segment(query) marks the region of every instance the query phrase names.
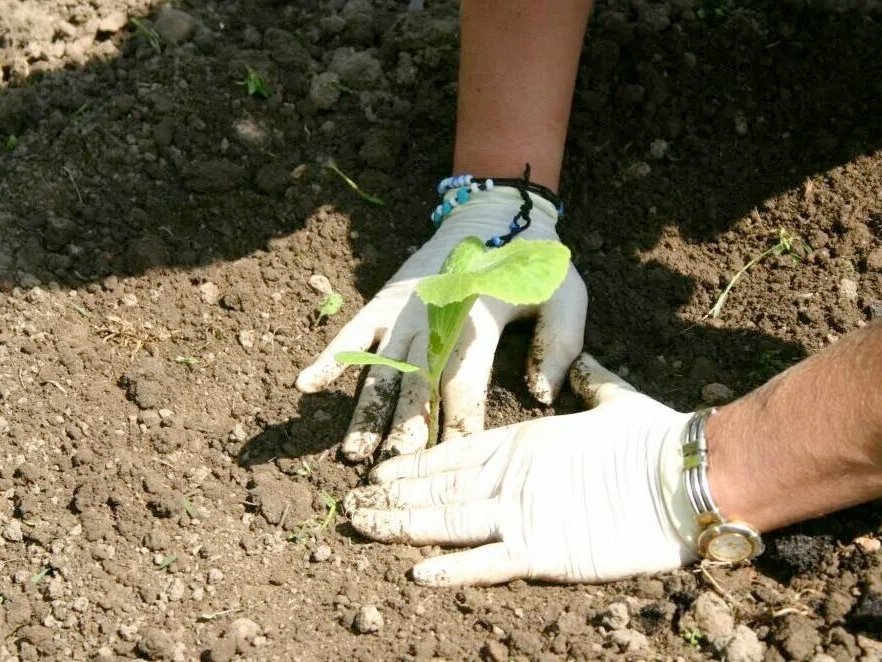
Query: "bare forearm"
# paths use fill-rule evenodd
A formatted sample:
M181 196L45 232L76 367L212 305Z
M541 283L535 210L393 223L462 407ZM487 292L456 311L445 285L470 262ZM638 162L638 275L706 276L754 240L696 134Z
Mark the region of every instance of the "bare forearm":
M876 498L882 497L882 323L877 323L855 332L823 352L800 363L747 396L727 406L709 419L707 429L710 451L709 478L712 492L725 516L746 521L763 530L769 530Z
M461 51L457 127L454 163L454 172L469 172L480 176L521 177L526 161L531 164L533 181L557 190L573 91L583 37L593 0L567 0L560 2L521 0L463 0L461 8Z

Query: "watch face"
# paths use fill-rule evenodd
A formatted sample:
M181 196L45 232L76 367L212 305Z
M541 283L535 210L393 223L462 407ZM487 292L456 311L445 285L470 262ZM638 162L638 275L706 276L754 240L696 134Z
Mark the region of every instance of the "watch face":
M753 552L753 546L751 542L743 533L734 531L723 531L711 539L707 542L706 551L707 556L713 560L733 563L743 561L749 558Z

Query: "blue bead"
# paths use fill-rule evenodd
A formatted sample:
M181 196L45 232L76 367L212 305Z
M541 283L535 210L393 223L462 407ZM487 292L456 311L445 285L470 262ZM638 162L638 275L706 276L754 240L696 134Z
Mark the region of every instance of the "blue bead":
M449 184L450 178L443 178L439 183L437 187L437 192L440 196L449 188Z
M489 241L490 244L494 247L500 247L502 243L502 242L499 236L497 235L498 236L493 236Z
M458 204L464 204L468 202L470 198L470 193L469 189L465 188L459 188L456 193L455 198Z
M436 229L440 225L443 218L439 212L436 209L431 216L431 220Z
M451 213L453 206L450 202L445 200L442 204L442 209L441 213L445 216Z

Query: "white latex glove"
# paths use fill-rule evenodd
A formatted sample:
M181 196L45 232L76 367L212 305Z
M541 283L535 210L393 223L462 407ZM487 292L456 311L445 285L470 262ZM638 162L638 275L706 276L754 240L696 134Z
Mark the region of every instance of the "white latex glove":
M695 522L682 483L680 441L691 414L679 413L642 394L584 353L570 372L573 388L595 409L577 414L544 418L460 438L428 450L387 460L374 468L370 479L379 484L354 489L343 502L355 528L366 536L386 542L480 547L426 559L412 569L415 582L429 586L501 583L522 577L560 582L606 582L636 574L672 570L694 559Z
M512 306L495 299L478 298L442 377L441 391L443 411L442 439L482 430L484 424L485 394L497 345L504 326L517 318L539 315L527 369L527 383L534 396L546 405L554 399L583 343L587 298L585 286L572 264L565 279L551 299L539 306ZM517 190L507 186L474 194L469 202L454 209L431 239L410 257L374 298L339 332L317 359L297 376L296 387L307 394L324 389L346 369L333 359L337 351L365 350L376 344L377 353L425 367L428 335L425 306L413 290L421 277L438 273L450 251L465 237L476 236L484 240L508 233L508 226L523 202ZM391 423L391 430L382 447L385 455L409 453L427 446L429 386L418 372L401 376L392 368L377 366L370 368L341 450L347 459L357 461L371 456ZM559 215L551 203L532 193L531 227L517 236L524 240L559 240L554 227ZM396 407L397 384L400 377L401 385Z

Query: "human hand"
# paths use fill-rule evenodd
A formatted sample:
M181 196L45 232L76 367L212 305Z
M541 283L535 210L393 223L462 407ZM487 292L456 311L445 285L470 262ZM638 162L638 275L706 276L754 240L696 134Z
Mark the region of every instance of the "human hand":
M507 323L521 317L539 316L527 367L527 384L535 397L546 404L552 402L565 378L567 369L582 348L587 301L585 284L571 264L563 283L549 300L538 306L513 306L491 298L478 298L443 374L441 388L444 417L442 439L483 430L486 392L498 339ZM485 239L504 232L523 202L517 189L499 186L474 196L467 204L455 208L430 240L411 256L378 294L338 333L315 361L298 375L296 387L307 394L324 389L346 369L334 359L336 352L351 350L365 350L376 344L376 353L425 367L428 338L426 308L414 291L420 278L438 273L451 250L468 235ZM419 372L400 376L397 371L384 365L370 368L342 447L343 456L355 462L372 456L391 420L391 429L382 447L384 455L411 453L427 446L429 385ZM517 236L523 240L559 240L555 230L558 213L549 202L534 194L530 227ZM397 381L402 380L396 404Z
M679 444L691 414L681 414L642 394L584 353L571 370L571 384L593 410L576 414L544 418L455 439L431 449L390 459L376 466L371 473L372 485L350 491L343 504L356 530L379 541L424 545L479 546L473 549L426 559L414 567L413 576L418 585L439 586L500 583L519 578L564 582L600 582L673 569L695 559L690 543L694 519L682 485L682 458Z

